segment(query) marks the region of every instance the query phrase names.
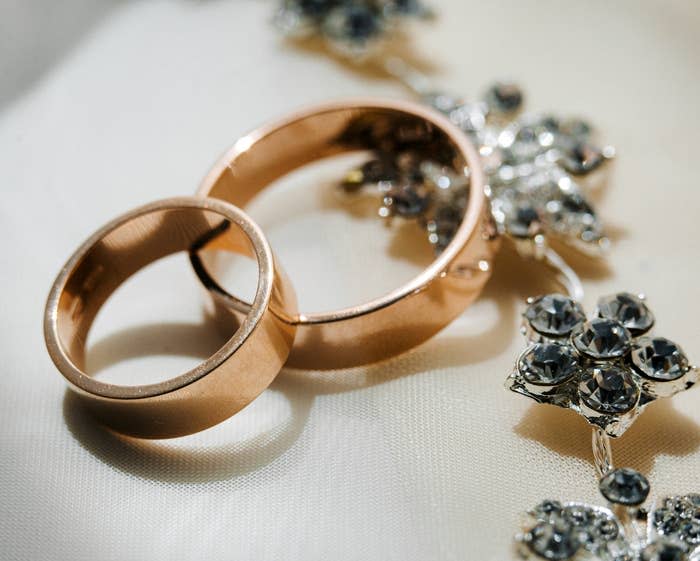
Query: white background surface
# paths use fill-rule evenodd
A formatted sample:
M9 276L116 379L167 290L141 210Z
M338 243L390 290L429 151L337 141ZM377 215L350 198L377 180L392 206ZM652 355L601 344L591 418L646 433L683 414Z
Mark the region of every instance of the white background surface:
M534 404L501 388L522 343L517 330L522 297L546 288L537 268L503 255L483 299L437 338L409 354L380 365L330 374L285 371L270 390L241 414L210 431L172 442L144 443L120 439L91 424L65 397L65 384L42 347L41 324L44 300L55 273L80 241L112 216L151 199L192 193L209 166L240 133L309 102L359 94L406 95L395 83L360 75L319 54L298 51L280 42L268 25L272 3L239 0L97 1L0 0L0 165L1 205L0 558L9 559L397 560L508 559L519 513L546 497L598 502L587 425L573 413ZM600 295L620 289L644 290L657 315L658 332L682 343L692 360L700 361L698 264L700 190L697 177L700 83L700 9L695 1L566 2L549 0L485 2L435 0L441 19L418 29L413 49L435 66L435 81L472 98L496 77L515 77L528 92L528 107L590 116L620 153L609 185L598 205L616 241L607 266L583 266L588 306ZM300 181L261 200L253 210L297 286L301 304L326 308L378 292L419 268L376 222L345 213L319 184ZM94 329L91 367L117 377L144 371L184 369L217 343L200 321L198 289L183 259L172 259L137 278L111 300ZM700 490L700 394L695 390L652 405L614 448L618 464L634 466L649 475L655 495Z

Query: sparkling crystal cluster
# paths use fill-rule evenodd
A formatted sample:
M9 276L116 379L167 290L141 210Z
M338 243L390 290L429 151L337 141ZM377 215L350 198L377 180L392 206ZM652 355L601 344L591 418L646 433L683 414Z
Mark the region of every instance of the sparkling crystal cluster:
M656 538L662 538L668 541L678 544L687 552L695 550L696 554L700 559L700 495L696 494L688 494L690 495L669 497L660 502L649 517L649 533Z
M523 331L531 344L517 360L515 369L505 382L508 388L542 403L548 403L575 410L611 437L620 436L631 424L646 404L660 397L671 396L694 385L698 381L699 370L692 367L680 346L667 339L649 335L655 319L642 298L627 292L599 298L595 316L587 320L581 305L567 296L552 294L528 300L528 306L524 313Z
M523 525L526 531L517 537L519 544L518 550L521 557L527 559L567 560L572 559L598 559L602 561L631 561L633 557L628 557L629 548L622 526L612 512L607 509L578 503L562 503L547 499L527 513Z
M474 141L482 156L487 174L493 215L501 231L518 240L534 240L540 243L544 241L544 235L556 236L586 253L597 254L609 244L601 224L576 177L583 177L598 169L615 154L612 147L600 147L593 142L592 126L579 119L563 119L547 114L526 114L518 116L524 97L519 87L508 83L497 83L488 90L483 100L476 102L464 102L442 94L431 95L425 100L435 108L444 113Z
M459 173L452 167L424 157L421 153L411 150L399 152L382 152L359 168L348 173L341 185L346 192L356 192L362 189L369 189L380 194L379 215L386 218L396 217L417 221L426 232L429 241L435 248L437 253L441 252L453 238L462 220L469 193L469 177L466 169Z
M516 537L520 557L528 560L577 561L591 560L608 561L698 561L700 557L700 543L697 526L700 516L700 496L692 494L664 499L659 508L652 509L648 517L646 536L639 536L633 521L628 520L629 528L622 524L612 511L606 508L578 503L562 503L550 500L544 501L527 513L523 521L523 532ZM644 511L640 510L630 514L644 519ZM661 530L665 523L668 529Z
M334 49L349 57L366 53L371 46L391 32L396 30L402 20L409 18L426 18L432 14L420 0L283 0L275 16L275 24L285 34L292 37L306 37L322 35Z
M463 102L443 94L428 95L424 101L443 113L472 139L479 150L485 167L492 213L499 230L515 239L542 244L547 236L555 236L586 253L596 255L609 245L598 217L575 178L586 176L603 165L615 153L611 147L601 148L594 143L591 126L579 119L559 119L551 115L518 115L523 103L523 94L516 85L499 83L490 88L481 102ZM373 173L366 173L365 167L352 171L350 176L364 177L363 185L374 187L382 197L396 180L395 169L402 169L401 187L403 195L418 198L425 192L422 168L432 162L407 158L403 153L379 155L365 165L371 167ZM460 223L465 211L467 200L465 188L461 184L452 187L433 220L420 213L430 210L429 204L422 210L417 207L415 215L424 226L438 253L446 247ZM450 185L450 177L443 177L437 181ZM394 213L383 209L379 214L386 217Z

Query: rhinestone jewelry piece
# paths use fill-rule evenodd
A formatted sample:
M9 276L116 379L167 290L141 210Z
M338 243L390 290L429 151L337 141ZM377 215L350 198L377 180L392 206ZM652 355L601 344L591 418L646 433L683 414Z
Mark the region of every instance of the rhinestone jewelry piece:
M566 296L554 294L528 299L528 305L523 314L523 331L530 345L519 357L514 370L506 381L506 388L540 402L571 409L579 413L591 424L603 430L608 436L617 437L626 431L647 404L656 399L674 395L693 386L700 376L698 369L690 366L688 359L678 345L666 339L648 336L648 331L653 323L653 316L642 300L627 293L622 293L600 298L595 316L587 321L580 304Z
M662 501L657 506L649 520L649 525L653 534L685 545L686 549L696 548L700 551L700 494L688 494L690 495L668 497Z
M517 84L498 83L488 88L483 100L472 102L463 102L442 92L425 95L423 101L443 113L457 126L466 133L479 149L487 176L492 215L499 232L518 240L540 245L547 236L554 236L589 254L599 255L609 244L597 215L585 196L583 187L573 180L575 176L588 176L614 155L612 147L600 148L592 143L592 127L579 119L561 120L549 115L530 115L516 116L522 107L524 96ZM441 224L439 235L434 235L435 227L430 218L436 208L426 208L424 217L416 217L427 231L429 239L438 253L447 246L465 209L467 200L465 187L456 186L448 188L452 195L442 199L440 209L450 208L451 224ZM383 197L383 186L397 180L388 174L363 183ZM422 183L422 160L414 160L412 178L416 188ZM401 151L375 153L377 159L397 161L402 158ZM388 211L380 209L380 216L391 216Z
M599 487L601 493L606 499L612 503L628 506L637 506L643 503L647 499L650 489L649 481L642 474L635 470L628 468L619 468L609 472L600 480Z
M629 293L624 292L614 295L600 298L598 301L598 314L600 317L618 321L633 334L636 336L645 333L653 326L654 320L654 316L640 297Z
M519 555L524 559L540 559L561 561L578 558L579 552L598 560L617 561L619 554L626 551L628 546L626 542L622 525L608 509L577 503L561 503L547 499L526 514L523 524L524 531L516 537Z
M282 0L274 19L275 26L285 35L294 38L307 38L319 35L326 39L333 49L343 55L350 57L367 54L379 41L395 33L406 19L425 19L433 14L420 0Z
M638 527L629 517L625 525L609 508L572 502L563 503L547 499L525 514L522 524L522 531L515 536L517 552L522 559L531 561L544 560L648 561L697 561L700 557L700 531L695 524L700 523L700 495L690 494L664 499L646 515L644 510L634 511L634 515L642 520L647 519L646 531ZM644 502L649 492L648 482L642 475L628 468L623 468L614 471L604 477L601 483L601 491L612 503L635 507ZM616 479L615 475L621 472L635 474L642 480L636 478L631 491L623 483L621 493L627 500L630 496L635 503L614 501L607 496L603 481ZM618 497L616 490L612 496Z
M468 169L460 173L448 166L421 154L421 142L411 144L410 148L379 153L360 167L349 171L339 186L347 193L357 193L364 189L371 189L381 195L381 204L378 213L381 217L390 219L395 217L417 221L426 232L428 241L432 244L438 254L450 243L462 221L469 196L469 184Z

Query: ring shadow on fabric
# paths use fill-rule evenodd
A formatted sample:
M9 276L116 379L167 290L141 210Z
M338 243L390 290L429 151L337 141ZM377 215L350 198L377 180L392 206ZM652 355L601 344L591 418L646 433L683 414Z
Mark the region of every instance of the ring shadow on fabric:
M237 440L227 444L187 446L175 445L169 440L157 441L136 439L121 435L99 424L82 405L71 390L66 391L63 403L63 416L72 435L93 455L122 471L149 479L172 482L203 483L234 478L258 470L274 461L296 442L303 429L314 398L309 394L296 388L279 376L270 388L283 395L289 405L289 414L281 425L265 430L241 441ZM223 342L216 326L205 324L171 323L156 323L118 331L96 342L89 350L88 359L91 373L96 373L120 361L152 355L170 354L205 359ZM236 422L234 417L226 422Z

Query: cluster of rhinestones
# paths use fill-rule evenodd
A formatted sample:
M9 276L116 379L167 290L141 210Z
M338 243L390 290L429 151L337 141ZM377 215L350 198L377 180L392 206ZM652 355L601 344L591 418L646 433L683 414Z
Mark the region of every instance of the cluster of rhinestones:
M578 503L561 503L557 501L546 500L527 513L523 523L523 532L516 537L520 558L533 560L542 559L554 561L593 559L603 561L697 561L700 557L700 495L691 494L663 499L660 507L653 509L649 515L646 539L641 541L633 522L629 532L612 511L606 508ZM643 518L645 511L637 510L628 515Z
M348 173L341 185L346 192L355 193L362 189L369 189L380 194L380 201L379 215L385 218L397 217L417 221L426 232L428 240L435 248L437 253L441 252L453 238L463 218L469 192L469 182L468 169L458 173L454 168L426 158L412 149L396 153L377 152L376 157L366 162L363 166Z
M406 18L426 18L432 14L420 0L283 0L275 18L275 24L285 34L292 37L303 38L318 35L323 36L336 51L348 56L363 54L380 39L397 30L399 23Z
M551 115L525 115L517 117L523 102L523 94L516 85L498 83L489 88L483 100L476 102L462 102L443 94L428 95L424 101L443 113L472 139L478 148L485 167L493 217L500 231L518 240L544 241L544 234L559 237L571 245L589 254L597 254L609 244L598 217L574 177L586 176L603 165L614 153L611 147L601 148L592 142L592 128L580 119L561 120ZM432 162L407 158L405 154L382 154L348 175L365 186L373 186L382 197L396 180L395 169L400 168L404 175L401 184L402 191L418 199L425 190L422 167ZM421 221L438 253L449 243L464 213L467 201L463 185L450 187L449 197L444 198L436 221L423 217ZM439 181L450 185L450 177L442 177ZM393 213L380 209L380 215L387 216ZM366 166L371 167L372 173L367 173Z
M520 556L525 559L569 560L576 557L600 559L602 561L631 561L632 557L627 555L629 548L624 536L623 528L617 519L608 509L577 503L561 503L557 501L546 500L527 513L524 523L525 532L517 537Z
M690 495L669 497L662 501L653 512L649 519L649 527L650 533L656 536L662 536L666 539L677 543L689 552L700 547L700 495L696 494L688 494Z
M592 126L580 119L560 119L552 115L532 114L518 115L523 103L523 93L515 84L497 83L488 90L483 100L476 102L464 102L443 94L430 95L427 100L432 106L444 113L472 139L478 147L483 159L488 180L493 215L501 231L517 239L534 239L545 234L557 236L586 253L596 254L609 244L594 210L574 177L583 177L598 169L615 154L612 147L601 148L593 142Z
M642 298L626 292L599 298L596 316L587 320L581 305L567 296L552 294L528 300L523 329L531 344L518 359L515 370L506 382L508 388L538 401L573 409L611 436L619 436L628 428L645 405L657 398L670 396L692 386L698 380L698 370L692 367L680 346L662 337L652 337L649 333L654 323L654 317Z

